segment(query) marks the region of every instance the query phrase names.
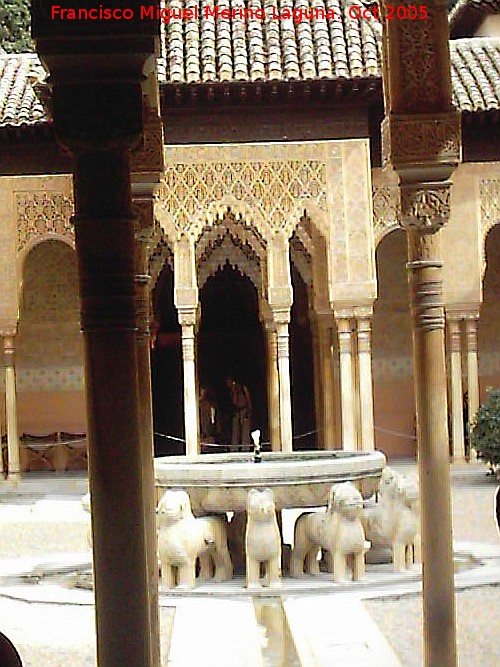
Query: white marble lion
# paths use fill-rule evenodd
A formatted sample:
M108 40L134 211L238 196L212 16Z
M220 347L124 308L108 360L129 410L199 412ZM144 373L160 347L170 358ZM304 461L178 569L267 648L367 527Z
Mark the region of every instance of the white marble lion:
M364 509L362 519L367 538L372 542L374 550L379 551L388 549L392 555L394 571L402 572L410 565L421 561L420 521L418 479L414 478L408 479L396 473L391 479L387 473L386 483L380 487L379 501L376 505Z
M157 509L158 552L161 565L162 581L167 588L176 587L190 589L195 587L197 558L200 558L200 579L210 578L213 563L215 581L224 581L232 578L232 565L227 543L226 524L221 517L211 516L196 518L192 514L189 496L185 490L167 490L160 499Z
M246 576L247 588L251 589L260 587L260 568L262 564L265 569L267 585L272 588L281 587L281 537L277 521L273 494L271 489L267 488L262 490L252 489L248 492L246 509L247 513L247 520L245 536L246 564Z
M294 547L291 554L290 570L291 576L300 577L306 572L312 574L319 573L318 553L320 549L324 551L329 570L333 571L334 581L341 581L345 580L347 565L351 567L353 580L360 580L365 574L365 554L371 544L366 540L361 518L363 499L361 494L351 482L332 485L328 505L324 512L302 514L295 523Z

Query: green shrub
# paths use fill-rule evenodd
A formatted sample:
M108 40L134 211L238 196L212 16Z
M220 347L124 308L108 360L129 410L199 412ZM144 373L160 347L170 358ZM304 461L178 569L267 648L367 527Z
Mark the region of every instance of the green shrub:
M494 465L500 464L500 390L491 390L485 403L481 405L472 424L471 437L471 444L476 450L480 458Z
M32 51L34 50L34 45L30 33L31 17L30 12L31 0L0 0L0 46L9 53Z

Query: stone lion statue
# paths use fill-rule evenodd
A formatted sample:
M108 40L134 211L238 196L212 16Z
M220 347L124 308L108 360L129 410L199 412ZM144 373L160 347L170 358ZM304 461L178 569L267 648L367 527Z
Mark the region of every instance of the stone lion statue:
M360 580L365 574L365 554L371 545L365 538L365 534L361 521L363 502L362 495L351 482L332 485L326 511L314 513L305 513L298 518L295 525L294 544L291 557L290 570L291 576L298 577L304 575L304 565L306 573L319 574L318 554L320 549L325 552L329 572L333 571L334 581L340 582L345 579L347 565L351 567L353 580Z
M421 561L420 521L418 479L414 478L408 479L396 473L380 490L379 501L376 505L364 509L362 519L367 538L372 542L374 554L389 550L392 557L394 571L402 572L410 565Z
M232 565L227 543L226 524L221 517L211 516L196 518L192 514L189 496L184 490L167 490L160 499L157 509L158 551L161 567L162 581L167 588L179 587L189 589L194 588L196 579L196 566L198 557L200 564L200 579L208 579L212 573L212 563L214 570L214 579L219 582L232 579Z
M281 537L277 521L273 494L271 489L267 488L262 490L252 489L248 492L246 508L247 514L247 520L245 536L246 564L246 575L247 589L260 587L260 569L262 564L265 570L266 582L269 587L274 588L281 586Z

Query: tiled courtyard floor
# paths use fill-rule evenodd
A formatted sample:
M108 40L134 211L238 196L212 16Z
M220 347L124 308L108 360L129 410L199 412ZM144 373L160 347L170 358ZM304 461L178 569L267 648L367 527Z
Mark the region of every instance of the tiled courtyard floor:
M0 627L14 642L20 651L25 667L95 667L95 644L92 605L46 604L10 598L4 587L0 596ZM80 488L69 494L52 493L46 496L25 492L22 496L3 492L0 486L0 560L60 553L85 551L88 516L79 506ZM500 663L499 621L500 617L500 584L466 589L457 591L457 623L460 667L497 667ZM454 540L488 544L500 547L500 540L493 517L493 498L497 483L485 475L485 468L481 463L468 466L457 466L452 469ZM421 597L414 593L403 597L365 600L363 604L389 642L404 667L422 667L421 628ZM161 612L162 627L171 627L172 609L163 605ZM412 471L414 464L396 466L404 472ZM292 667L285 662L273 664L263 662L270 667ZM327 603L323 593L318 599L318 609ZM226 667L238 667L249 664L241 657L242 662ZM166 632L164 632L164 649L166 653Z

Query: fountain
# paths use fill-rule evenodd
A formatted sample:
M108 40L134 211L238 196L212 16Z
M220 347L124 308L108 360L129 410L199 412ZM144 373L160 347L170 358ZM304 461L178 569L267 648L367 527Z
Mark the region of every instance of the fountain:
M254 453L204 454L194 458L180 456L159 458L155 460L155 477L159 497L167 489L185 489L189 494L194 514L231 512L245 512L247 492L253 488L261 489L268 487L272 489L277 510L296 508L308 508L326 505L331 485L340 482L351 481L358 484L364 497L369 497L376 491L382 471L386 464L385 456L380 452L310 451L292 453L272 452L259 451L257 457Z

